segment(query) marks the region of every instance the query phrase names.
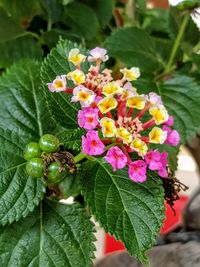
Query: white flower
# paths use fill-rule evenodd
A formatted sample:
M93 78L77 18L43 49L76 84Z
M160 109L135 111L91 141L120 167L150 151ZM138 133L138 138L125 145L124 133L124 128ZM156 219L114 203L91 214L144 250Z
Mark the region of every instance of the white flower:
M191 17L192 19L199 29L200 29L200 7L196 8L191 12ZM188 1L182 0L168 0L169 4L173 6L176 6L182 3L183 3L183 4L187 2Z
M191 16L194 22L200 30L200 7L199 7L195 9L194 10L191 14Z
M170 0L168 1L170 5L175 6L185 1L183 0Z
M103 48L97 47L89 51L88 61L91 62L101 61L104 62L108 60L107 50Z

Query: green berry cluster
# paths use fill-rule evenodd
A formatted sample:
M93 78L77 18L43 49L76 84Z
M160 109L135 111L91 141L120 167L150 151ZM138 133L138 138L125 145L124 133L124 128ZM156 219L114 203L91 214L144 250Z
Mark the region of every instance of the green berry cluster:
M40 178L44 176L47 178L50 183L55 183L61 180L64 176L66 174L65 169L61 165L59 161L54 161L55 157L53 153L54 153L58 152L60 147L60 143L58 138L50 134L45 134L40 138L39 143L35 142L31 142L27 144L24 152L24 159L27 161L26 166L26 171L28 175L34 178Z

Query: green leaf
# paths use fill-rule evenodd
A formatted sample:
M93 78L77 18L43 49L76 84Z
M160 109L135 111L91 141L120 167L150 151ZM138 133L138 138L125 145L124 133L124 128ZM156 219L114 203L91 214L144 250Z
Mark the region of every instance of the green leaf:
M64 199L66 199L72 196L76 196L80 195L80 178L82 174L81 171L78 170L76 173L72 174L69 173L58 185L58 187Z
M43 179L35 179L28 177L25 171L25 161L23 158L23 150L26 144L32 141L38 141L40 136L44 133L50 133L54 128L54 123L48 113L43 93L40 87L40 64L30 60L22 61L8 69L6 73L0 78L0 89L1 93L0 98L0 153L1 157L0 166L0 205L1 211L0 220L0 224L10 223L24 217L38 205L43 196L45 189L45 183Z
M85 168L83 168L82 174L81 184L84 196L92 212L106 231L122 241L130 254L139 260L146 263L147 259L145 254L147 250L153 246L164 218L163 191L159 177L155 173L149 172L147 181L144 183L133 183L128 177L127 170L122 170L115 172L113 172L110 166L101 159L95 158L93 162L85 164Z
M24 30L12 20L12 18L7 15L4 10L0 7L0 42L6 41L11 39L15 38L24 34Z
M27 216L39 203L42 198L45 191L45 183L43 179L35 179L28 177L25 171L25 165L23 157L23 149L27 141L27 136L18 135L18 134L11 131L0 128L0 153L1 157L0 168L0 207L1 211L0 216L0 224L5 224L9 222L18 221L22 217Z
M24 36L16 39L14 39L4 42L0 42L0 51L4 51L0 55L0 68L5 68L18 61L24 58L30 58L41 59L43 54L42 48L39 45L34 39L33 37L28 36Z
M51 24L56 22L60 20L60 19L63 15L63 7L59 0L40 0L41 4L44 8L46 12L48 15L48 20L50 23L49 27Z
M145 12L146 11L146 7L147 5L146 0L136 0L136 8L140 11Z
M0 98L0 128L8 129L19 134L23 134L25 136L29 136L29 140L33 139L37 140L42 134L50 132L55 128L55 124L52 119L47 110L47 106L44 97L44 93L41 87L40 74L40 64L31 60L24 60L13 66L7 70L6 74L1 77L0 82L0 89L1 93Z
M188 140L195 135L200 126L199 124L200 118L199 108L200 104L199 84L193 78L186 76L182 75L178 75L173 78L165 82L159 86L159 92L168 110L170 115L174 116L175 122L174 128L178 130L181 136L181 143L185 143Z
M79 105L71 102L71 98L73 96L66 93L50 93L47 87L47 83L51 82L55 79L57 75L66 74L71 71L74 70L74 66L68 62L67 58L70 50L75 47L79 48L83 53L84 51L80 46L69 41L64 40L60 40L56 48L52 49L51 52L45 60L42 66L41 71L41 76L43 83L44 89L46 96L47 103L52 116L55 117L56 121L67 128L71 128L73 129L77 128L77 114ZM88 70L88 63L83 63L83 70Z
M27 28L34 17L35 16L41 13L40 2L41 1L35 0L31 0L27 1L21 0L8 0L10 1L5 0L1 0L1 5L4 9L7 14L16 22L16 25L18 25L23 28Z
M92 266L92 262L94 246L92 243L94 240L94 230L93 225L90 221L85 211L78 204L70 205L66 205L49 200L45 200L41 206L37 209L24 220L6 227L0 227L0 258L1 266L5 266L9 267L13 266L17 267L34 266L41 267L52 266L58 266L73 267L77 266L82 267L88 267Z
M56 135L59 139L62 144L67 148L65 149L70 149L78 151L82 150L81 149L81 142L82 144L81 137L86 134L84 133L87 132L83 129L79 128L75 129L66 129L57 133Z
M89 0L85 0L81 1L88 5L93 9L94 9L95 13L96 13L101 26L104 28L109 22L111 20L112 16L112 11L114 7L114 0L95 0L97 1Z
M125 29L120 29L114 32L111 36L106 39L105 45L108 50L108 52L111 56L119 59L125 64L130 67L131 66L135 66L139 67L143 71L147 72L152 73L158 69L159 65L158 58L156 58L156 52L154 43L150 36L144 31L138 28L123 28Z
M65 10L65 14L63 22L64 22L66 26L70 28L71 32L75 33L81 37L90 40L95 36L99 28L99 25L97 17L95 13L91 8L86 5L76 2L74 2L66 6Z

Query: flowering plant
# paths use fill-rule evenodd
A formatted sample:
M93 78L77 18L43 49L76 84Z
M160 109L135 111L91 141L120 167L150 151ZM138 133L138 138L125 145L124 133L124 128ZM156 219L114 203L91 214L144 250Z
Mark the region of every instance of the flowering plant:
M16 1L1 1L0 15L0 91L0 209L0 266L10 267L37 266L43 267L50 266L85 267L93 266L95 233L93 221L97 221L105 232L122 241L128 252L140 262L148 263L146 252L154 245L165 217L165 204L172 206L179 197L179 191L187 188L175 178L178 162L177 156L180 146L186 144L196 156L199 146L189 141L196 136L199 129L200 114L199 67L199 1L169 1L169 10L151 9L150 2L142 1L83 0L64 1L51 1L51 6L48 0Z
M106 154L103 159L112 166L113 171L124 168L127 164L129 178L135 182L144 182L147 178L146 172L148 168L154 171L158 171L159 176L167 179L167 152L161 152L156 148L151 149L151 144L156 144L158 147L164 143L173 146L178 146L180 138L178 132L170 127L175 123L173 117L169 115L162 101L160 96L153 92L146 95L138 93L134 86L134 81L140 77L140 70L136 66L129 69L125 68L121 69L121 79L115 80L112 76L112 70L102 67L102 63L107 61L108 57L106 49L97 47L89 51L88 57L80 53L79 49L75 48L69 51L68 59L74 66L74 70L68 73L57 76L53 82L48 84L49 91L57 93L61 92L72 94L71 101L80 103L80 109L78 112L78 123L79 127L86 129L87 133L82 138L82 152L74 158L77 163L84 156L98 156ZM82 72L81 65L86 60L91 63L87 73ZM73 84L71 88L68 87L71 80ZM139 158L133 161L134 155Z

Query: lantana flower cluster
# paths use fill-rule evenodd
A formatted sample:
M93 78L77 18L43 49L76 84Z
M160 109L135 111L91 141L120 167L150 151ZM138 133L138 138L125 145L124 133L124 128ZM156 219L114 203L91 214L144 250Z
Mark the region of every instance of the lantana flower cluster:
M146 174L148 169L155 171L162 177L167 177L167 152L160 152L155 146L159 146L163 144L174 146L178 145L180 138L178 132L172 128L174 122L173 117L169 115L164 105L160 96L154 92L151 92L147 95L139 93L137 89L133 86L135 81L140 77L140 70L136 67L120 69L121 77L115 80L110 69L104 68L104 64L108 59L107 50L98 47L89 51L88 56L82 54L77 47L69 51L68 60L74 69L68 73L56 77L52 83L48 83L48 87L51 92L64 92L72 94L71 102L80 102L80 109L78 112L78 123L79 127L86 129L87 133L82 138L82 152L87 155L94 156L98 156L103 155L104 159L112 166L113 171L124 168L128 165L128 174L131 180L138 182L144 182L147 178ZM84 72L82 66L85 61L89 62L90 66L86 74ZM73 89L67 86L73 82Z

